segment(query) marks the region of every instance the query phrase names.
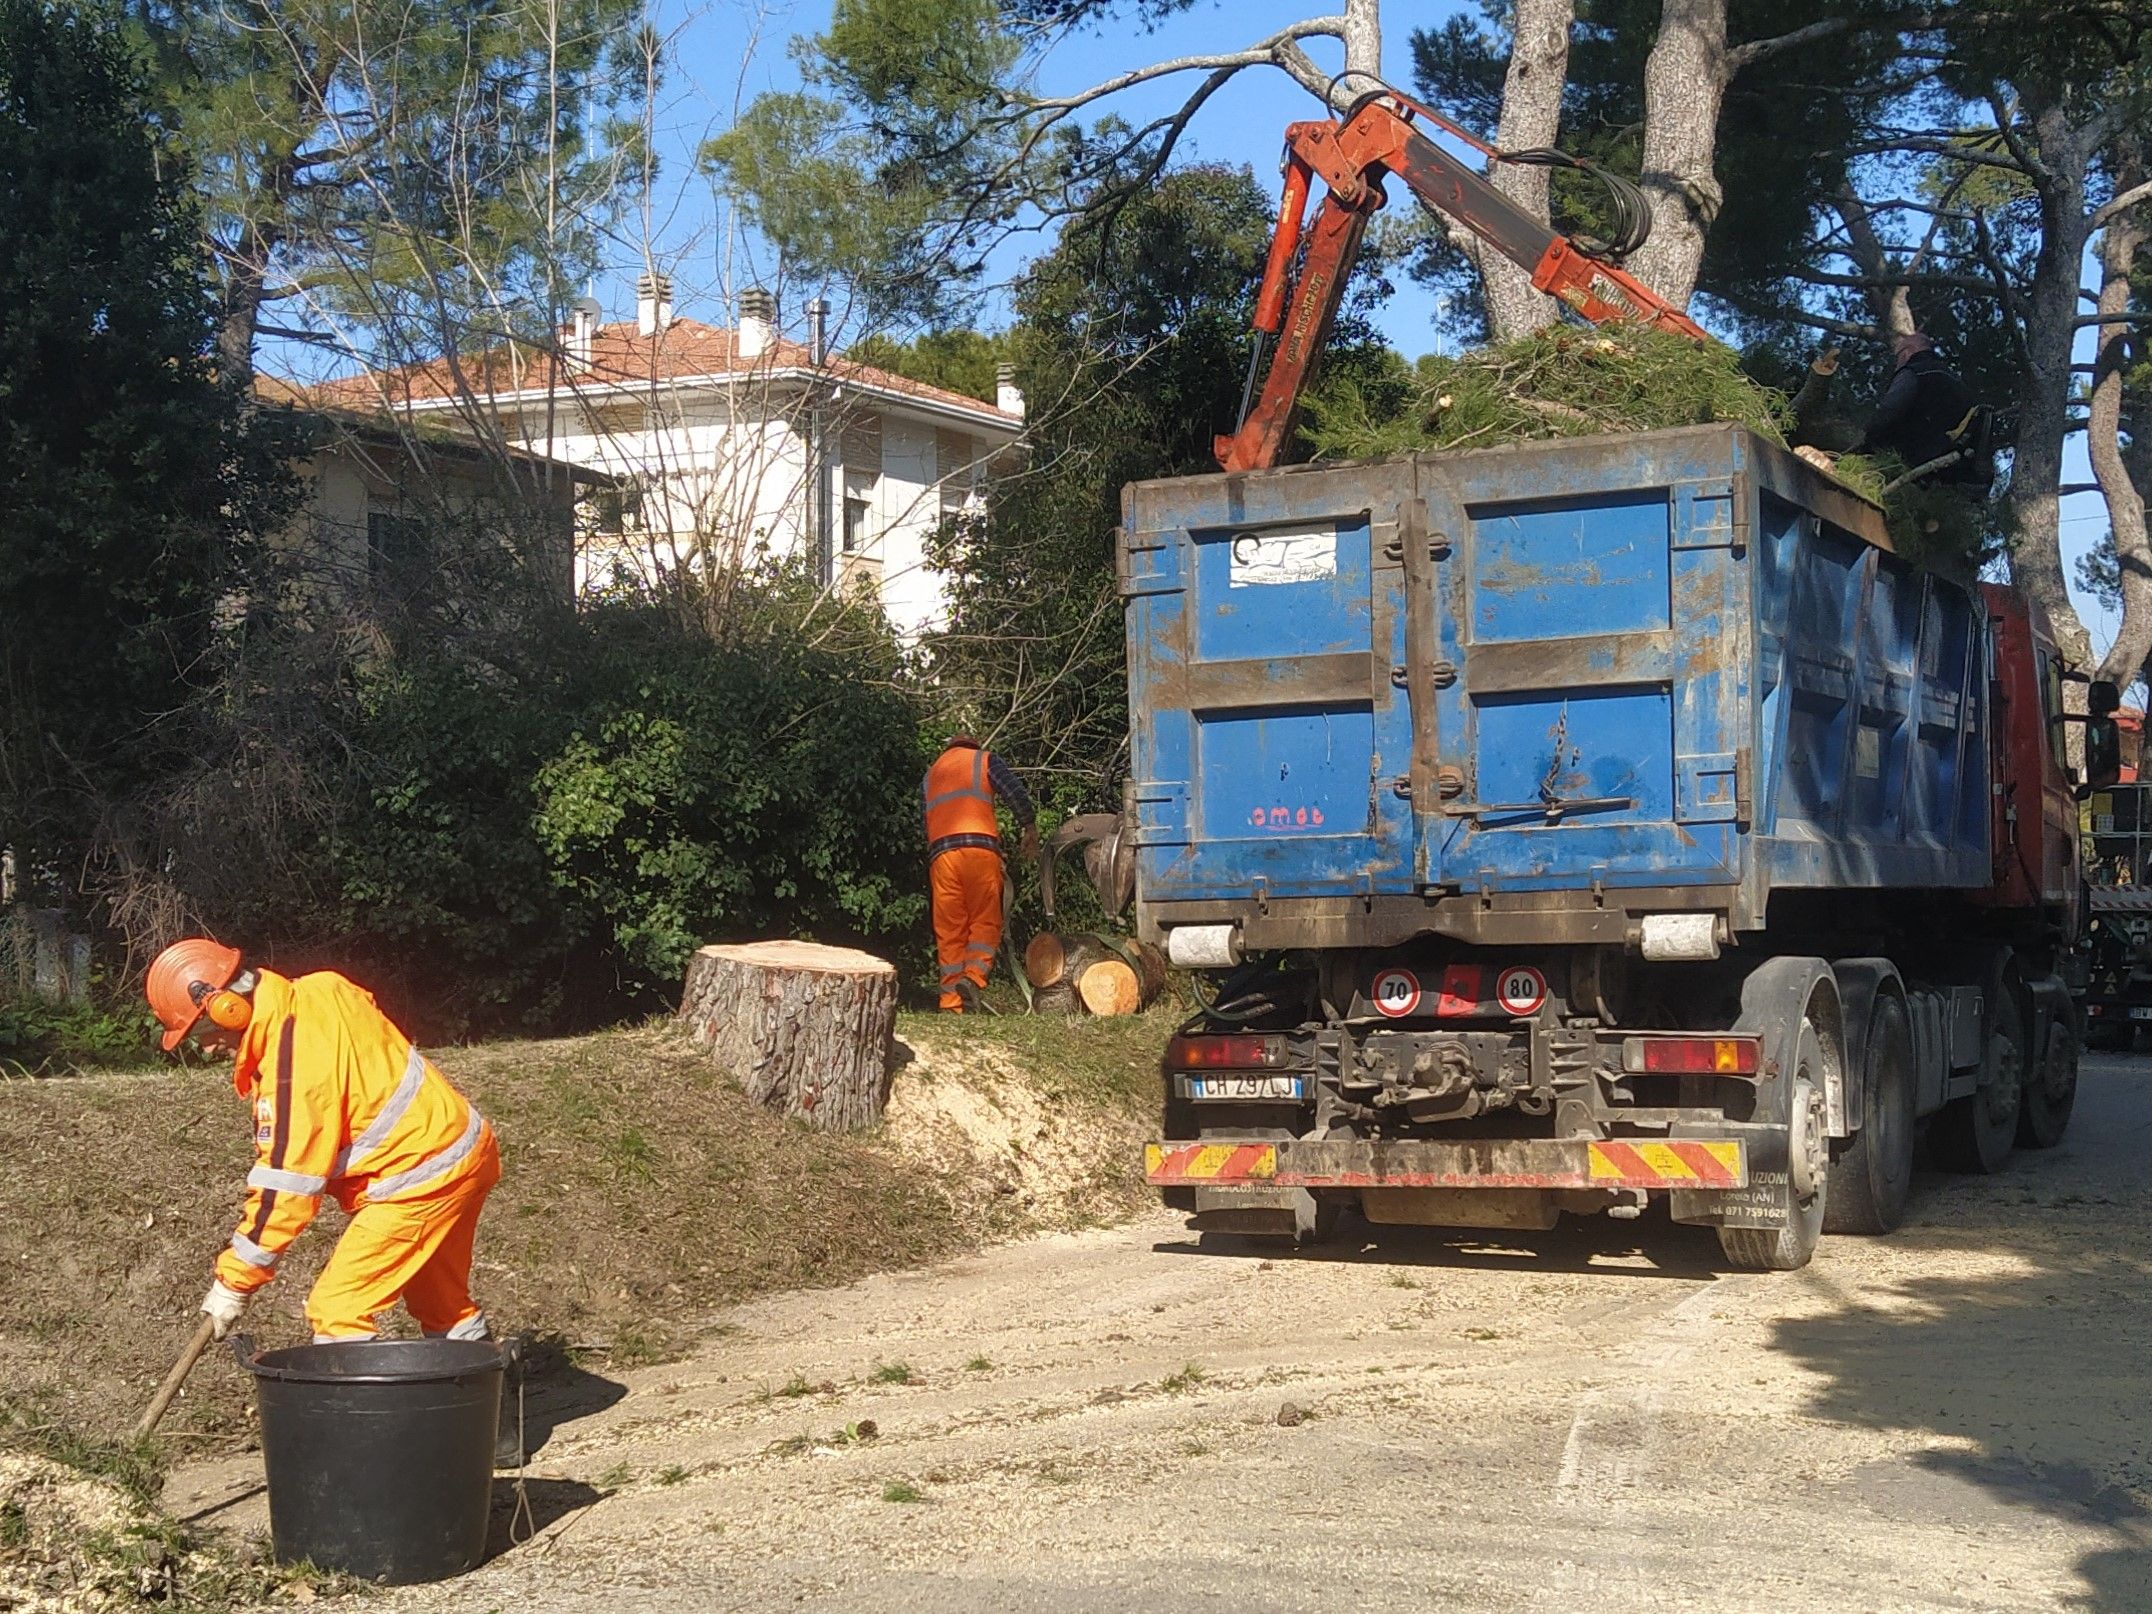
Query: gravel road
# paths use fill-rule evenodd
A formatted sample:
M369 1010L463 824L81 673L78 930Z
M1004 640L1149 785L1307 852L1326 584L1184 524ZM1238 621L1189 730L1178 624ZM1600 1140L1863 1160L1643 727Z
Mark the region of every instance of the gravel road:
M1913 1610L2152 1609L2152 1418L2144 1356L2152 1314L2152 1061L2093 1058L2068 1141L1991 1179L1922 1178L1908 1226L1887 1240L1827 1239L1809 1270L1784 1277L1727 1274L1708 1230L1598 1220L1548 1235L1400 1236L1298 1258L1199 1250L1176 1217L1025 1243L951 1265L740 1307L694 1359L550 1390L530 1407L543 1438L529 1486L539 1534L460 1582L368 1600L386 1611L814 1610L1063 1611L1305 1610ZM262 1523L257 1458L184 1471L169 1496L178 1510L242 1529Z

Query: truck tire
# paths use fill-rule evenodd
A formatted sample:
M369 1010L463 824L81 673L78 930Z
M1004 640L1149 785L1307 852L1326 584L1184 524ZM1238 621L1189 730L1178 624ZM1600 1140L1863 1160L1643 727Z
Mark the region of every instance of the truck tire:
M1883 1234L1900 1225L1910 1191L1915 1149L1914 1049L1910 1019L1902 999L1888 992L1875 999L1869 1022L1859 1130L1830 1166L1824 1230L1832 1233Z
M1929 1131L1930 1149L1936 1164L1946 1170L1971 1174L1995 1174L2005 1166L2017 1138L2024 1082L2025 1017L2015 985L2007 980L1997 998L1979 1081L1976 1091L1952 1101L1937 1113Z
M2078 1085L2080 1045L2074 1012L2058 1015L2051 1029L2046 1056L2038 1069L2027 1072L2015 1142L2025 1149L2049 1149L2060 1143L2071 1118Z
M1822 1230L1830 1181L1825 1090L1825 1054L1822 1038L1813 1021L1803 1017L1795 1067L1785 1081L1788 1135L1788 1191L1785 1215L1778 1226L1766 1228L1719 1227L1719 1238L1725 1258L1739 1269L1757 1271L1794 1271L1808 1264Z

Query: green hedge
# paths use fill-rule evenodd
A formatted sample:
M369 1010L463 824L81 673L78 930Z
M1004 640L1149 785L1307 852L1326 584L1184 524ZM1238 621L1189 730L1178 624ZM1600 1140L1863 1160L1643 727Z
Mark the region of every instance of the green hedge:
M650 604L589 609L503 665L457 655L407 656L360 678L345 746L359 761L319 848L329 900L294 890L290 906L258 897L245 923L281 964L346 969L429 1036L588 1024L670 1000L691 951L706 940L798 935L872 946L916 974L924 959L926 900L916 787L926 764L921 697L900 682L896 647L876 631L815 643L785 612L738 629L722 644Z

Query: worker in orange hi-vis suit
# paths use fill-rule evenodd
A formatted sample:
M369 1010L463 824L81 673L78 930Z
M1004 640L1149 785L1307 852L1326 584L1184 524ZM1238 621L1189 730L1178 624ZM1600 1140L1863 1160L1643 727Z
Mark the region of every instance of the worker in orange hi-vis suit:
M216 1262L215 1279L202 1305L220 1339L236 1324L252 1295L273 1278L280 1257L313 1219L326 1192L351 1214L351 1221L306 1301L315 1341L373 1338L379 1317L401 1299L424 1332L456 1339L486 1339L487 1321L469 1292L474 1236L482 1205L501 1173L492 1127L354 983L331 971L287 978L264 968L246 968L238 951L198 937L173 944L152 964L145 991L170 1051L192 1031L206 1044L235 1050L234 1086L252 1102L256 1156L237 1229Z
M1006 805L1023 829L1022 853L1028 858L1037 855L1035 811L1028 793L1013 769L966 734L958 734L928 770L922 787L932 907L940 972L940 1009L954 1014L977 1009L1002 935L1004 874L996 802Z

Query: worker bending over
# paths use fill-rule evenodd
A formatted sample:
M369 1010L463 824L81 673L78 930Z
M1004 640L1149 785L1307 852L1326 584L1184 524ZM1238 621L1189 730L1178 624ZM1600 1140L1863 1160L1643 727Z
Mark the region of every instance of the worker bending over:
M194 1031L205 1045L235 1050L234 1086L252 1104L257 1162L247 1176L244 1208L201 1308L224 1338L330 1193L352 1219L307 1299L306 1310L316 1342L374 1337L379 1316L401 1299L425 1333L467 1340L487 1338L487 1320L469 1293L474 1236L481 1209L501 1170L492 1127L376 1007L370 995L336 972L317 972L290 979L263 968L245 968L239 951L199 938L175 942L151 966L145 994L163 1026L167 1052Z
M946 1012L976 1011L1002 936L1004 876L996 802L1006 805L1023 830L1022 853L1028 858L1037 854L1035 811L1025 787L1013 769L966 734L958 734L929 769L922 786L932 909L940 974L940 1008Z

